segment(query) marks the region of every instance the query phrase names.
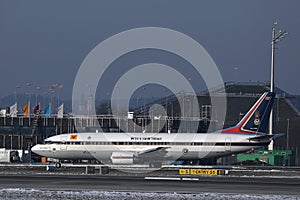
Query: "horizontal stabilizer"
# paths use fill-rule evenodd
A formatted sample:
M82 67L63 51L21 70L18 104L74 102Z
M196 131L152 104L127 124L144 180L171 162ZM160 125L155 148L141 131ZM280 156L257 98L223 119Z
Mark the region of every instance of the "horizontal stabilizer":
M250 141L257 141L257 142L261 141L265 141L268 140L266 141L272 140L274 139L282 136L286 134L284 133L277 133L279 134L274 134L270 135L268 134L255 137L251 137L247 139Z

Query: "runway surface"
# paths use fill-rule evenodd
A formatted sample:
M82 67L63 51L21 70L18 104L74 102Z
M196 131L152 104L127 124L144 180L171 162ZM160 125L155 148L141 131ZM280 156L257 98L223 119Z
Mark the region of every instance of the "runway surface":
M138 192L146 192L189 193L195 194L200 193L219 193L242 194L247 194L282 195L297 195L294 197L300 197L300 178L256 177L228 177L224 176L220 177L197 177L200 179L178 180L167 177L171 180L165 180L161 178L153 180L153 177L139 177L88 175L70 175L38 174L34 175L26 174L0 174L0 188L4 189L7 188L29 189L40 190L48 190L81 191L89 190L94 191L115 191Z

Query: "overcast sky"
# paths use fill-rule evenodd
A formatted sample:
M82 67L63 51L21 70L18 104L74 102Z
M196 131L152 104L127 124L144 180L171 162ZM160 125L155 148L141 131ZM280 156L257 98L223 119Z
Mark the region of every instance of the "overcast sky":
M278 22L277 28L287 30L289 35L277 44L275 66L276 86L292 94L300 94L300 58L300 47L299 43L300 29L300 1L296 0L262 0L236 1L230 0L224 1L220 0L196 1L153 1L99 1L58 0L54 1L24 1L0 0L0 67L1 71L0 86L0 97L14 93L18 84L21 92L28 89L25 83L32 83L33 91L35 86L47 87L51 84L58 83L63 84L62 93L63 98L70 99L73 85L77 71L84 59L93 48L104 40L116 34L129 29L141 27L162 27L179 31L189 36L201 44L214 60L220 71L224 81L265 81L269 81L269 75L271 56L271 29L274 21ZM141 56L139 59L139 63L143 63L145 57ZM156 52L152 55L162 56ZM152 61L147 58L147 62Z

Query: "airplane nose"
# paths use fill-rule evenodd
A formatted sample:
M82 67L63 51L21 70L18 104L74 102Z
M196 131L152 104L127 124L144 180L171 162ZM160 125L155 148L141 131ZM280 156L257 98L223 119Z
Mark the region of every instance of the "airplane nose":
M36 145L32 147L31 150L33 152L37 154L38 154L40 147L39 149L39 145Z

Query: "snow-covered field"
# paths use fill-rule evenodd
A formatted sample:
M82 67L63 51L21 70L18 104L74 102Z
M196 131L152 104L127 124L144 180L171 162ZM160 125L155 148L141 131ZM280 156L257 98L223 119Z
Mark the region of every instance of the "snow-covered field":
M256 195L234 194L211 193L189 194L165 193L152 193L130 192L116 192L94 191L53 191L25 189L0 189L0 199L5 200L11 199L20 200L49 200L53 199L58 200L62 199L83 200L91 200L95 199L102 200L123 200L127 199L138 200L142 199L145 200L154 200L158 199L163 200L172 200L174 199L179 200L198 199L213 200L217 199L234 200L262 200L266 199L273 200L294 200L298 199L300 200L300 196L286 195Z

